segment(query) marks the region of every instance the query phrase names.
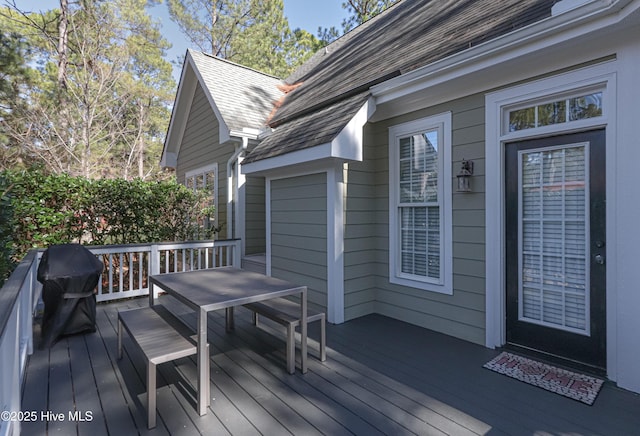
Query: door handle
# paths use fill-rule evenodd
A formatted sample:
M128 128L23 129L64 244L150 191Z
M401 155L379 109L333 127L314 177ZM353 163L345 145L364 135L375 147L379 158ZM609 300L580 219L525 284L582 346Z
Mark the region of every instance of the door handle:
M602 255L598 254L594 256L594 260L596 264L602 265L605 263L604 258Z

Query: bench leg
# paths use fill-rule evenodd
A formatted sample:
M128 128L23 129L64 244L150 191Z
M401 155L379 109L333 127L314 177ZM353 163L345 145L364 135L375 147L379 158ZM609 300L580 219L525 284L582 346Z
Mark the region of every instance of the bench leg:
M295 327L291 324L287 324L287 341L286 350L287 366L287 370L290 374L294 374L295 370Z
M252 323L254 326L258 326L258 315L257 313L252 311Z
M147 405L148 425L148 429L156 428L156 365L149 361L147 367Z
M320 320L321 326L320 351L320 361L326 361L326 322L325 318L326 318L324 314L323 313Z

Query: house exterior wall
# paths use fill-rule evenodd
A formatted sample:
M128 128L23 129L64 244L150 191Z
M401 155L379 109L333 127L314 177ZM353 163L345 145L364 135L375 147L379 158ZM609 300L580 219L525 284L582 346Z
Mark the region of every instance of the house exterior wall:
M378 186L379 180L387 177L388 171L378 172L379 149L375 147L364 147L363 162L348 163L347 170L345 196L344 268L344 291L345 321L375 312L375 302L378 288L380 255L378 248L383 234L387 232L386 218L382 204L389 195L381 192ZM364 132L365 141L377 134L371 124L366 124Z
M326 308L327 304L327 176L325 172L308 175L271 180L269 184L270 224L270 248L271 276L308 286L308 300L311 305Z
M638 174L637 165L640 160L640 144L638 140L638 120L640 120L640 88L637 83L640 72L640 28L636 26L630 30L630 35L617 52L619 66L617 75L619 95L618 97L616 158L607 169L608 173L614 172L613 188L616 208L613 214L607 218L611 221L609 233L608 270L616 278L607 282L608 291L615 291L613 302L608 312L615 315L615 327L610 329L616 333L616 346L609 359L613 366L612 371L619 386L640 393L640 337L637 333L640 328L640 292L638 292L638 248L640 244L640 232L638 228L638 216L640 216L640 190L635 186Z
M262 177L252 177L250 176L246 178L245 186L246 192L245 199L246 203L245 214L245 255L266 253L265 236L265 179Z
M219 145L219 124L200 84L196 88L186 125L177 161L176 178L179 183L184 183L186 173L214 163L218 162L217 187L217 226L223 225L222 231L218 234L218 238L223 239L228 238L226 221L227 213L227 184L226 163L234 151L232 145Z
M345 310L347 319L368 313L375 312L476 343L484 344L485 332L484 179L484 94L479 94L368 125L365 129L364 150L364 162L349 165L346 210L345 243ZM444 132L452 135L452 178L448 181L454 185L452 198L453 272L453 296L392 284L389 280L389 183L388 130L391 126L446 112L452 112L452 132ZM473 193L460 194L455 192L456 175L462 158L474 161Z

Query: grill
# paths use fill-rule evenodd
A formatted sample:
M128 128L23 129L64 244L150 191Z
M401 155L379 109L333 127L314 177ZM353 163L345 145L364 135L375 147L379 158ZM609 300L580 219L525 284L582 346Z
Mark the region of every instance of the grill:
M96 306L95 289L103 269L103 264L86 248L78 244L51 245L43 254L37 273L37 280L43 284L42 297L44 304L44 312L42 320L41 341L40 348L48 348L55 344L60 336L90 332L95 332Z

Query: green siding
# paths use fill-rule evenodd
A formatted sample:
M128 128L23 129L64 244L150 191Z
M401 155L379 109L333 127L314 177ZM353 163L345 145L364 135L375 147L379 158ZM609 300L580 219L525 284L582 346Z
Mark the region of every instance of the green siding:
M195 93L189 113L177 161L176 178L179 183L184 183L186 173L218 162L218 183L217 187L218 221L217 225L223 224L222 230L217 237L221 239L227 238L226 216L227 212L227 184L226 163L233 153L235 148L231 145L219 145L219 124L200 84L198 84Z
M365 147L363 162L349 163L346 179L347 184L345 206L345 239L344 244L345 250L344 263L345 321L374 312L377 293L377 282L378 260L380 255L378 237L380 229L381 212L378 197L377 181L381 176L378 172L373 148ZM365 139L371 136L371 129L369 125L365 129Z
M308 286L308 297L310 304L324 308L327 304L327 184L326 173L309 175L271 181L271 271L273 276Z
M247 255L264 253L266 252L265 237L265 223L265 182L263 177L247 177L245 183L245 203L246 207L245 216L245 250Z
M366 126L364 140L364 161L349 164L345 223L345 318L349 319L373 312L382 314L480 344L485 342L485 268L484 143L484 94L479 94ZM392 125L452 111L452 175L453 197L452 201L453 231L453 296L391 284L389 280L388 177L388 130ZM474 160L473 193L462 194L456 193L456 178L462 158Z

